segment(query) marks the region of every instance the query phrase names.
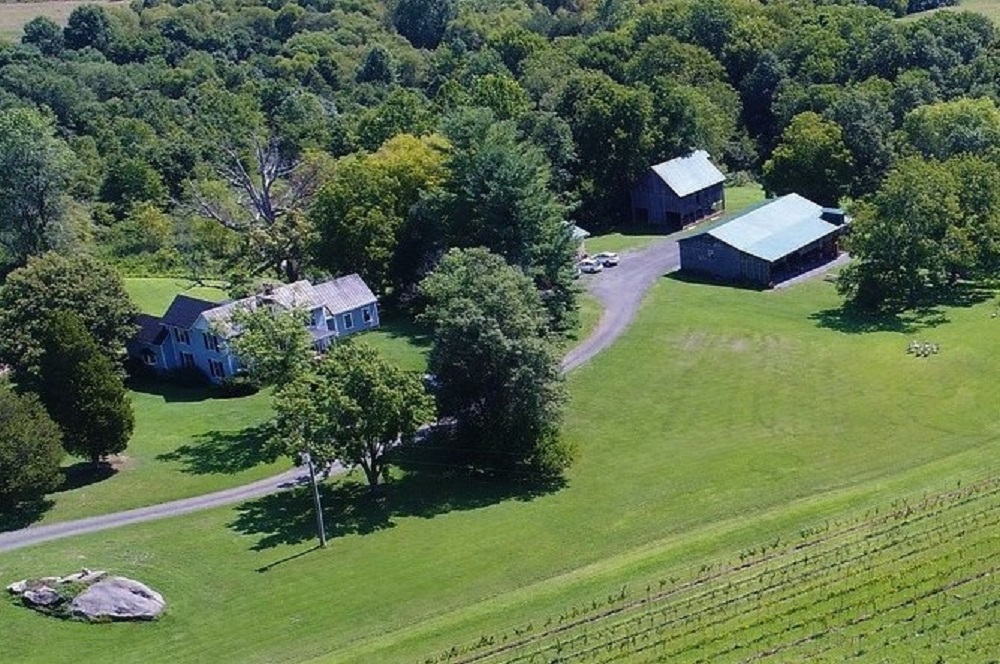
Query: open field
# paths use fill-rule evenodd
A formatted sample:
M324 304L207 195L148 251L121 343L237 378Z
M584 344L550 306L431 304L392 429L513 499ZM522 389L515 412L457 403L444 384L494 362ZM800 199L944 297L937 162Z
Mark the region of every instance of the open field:
M164 313L177 294L183 294L193 297L210 301L219 302L225 301L228 297L227 293L222 287L222 282L209 281L206 285L199 285L192 281L184 279L168 278L148 278L134 277L124 279L126 290L136 305L142 312L158 316Z
M961 0L957 8L952 8L952 10L956 9L974 12L982 14L993 20L995 22L1000 23L1000 3L995 0Z
M996 0L960 0L957 6L947 7L909 15L899 20L909 21L916 20L921 17L939 11L967 11L982 14L1000 25L1000 3Z
M658 239L662 238L665 234L646 224L633 228L628 228L618 231L586 239L586 248L589 254L593 254L605 251L621 252L643 248ZM763 200L764 196L762 187L757 184L726 187L726 197L727 209L722 218L734 216L748 207Z
M165 619L153 625L115 625L99 629L47 619L0 601L7 662L97 661L114 651L119 661L166 662L415 662L506 633L509 639L532 622L533 629L611 597L640 598L649 583L679 586L707 563L716 569L752 550L800 541L803 530L837 529L905 496L912 501L999 474L1000 416L996 410L995 377L1000 370L994 342L1000 329L993 302L924 312L918 317L889 321L858 320L840 315L832 285L821 281L779 292L752 292L663 279L655 288L636 322L619 343L570 376L571 402L565 431L581 448L564 488L505 484L465 477L426 460L409 463L377 500L348 480L326 488L325 506L333 541L327 550L313 549L309 494L278 495L236 506L0 555L0 582L87 566L136 575L164 592L171 607ZM968 563L999 546L987 529L940 552L943 560L968 548ZM910 338L940 343L941 353L921 359L904 352ZM762 613L736 618L735 627L770 618ZM954 593L981 596L975 583ZM859 617L871 607L849 604ZM900 588L921 578L903 576Z
M121 0L104 1L100 0L45 0L37 2L0 2L0 39L11 41L19 41L24 25L37 16L47 16L60 25L65 25L71 12L77 7L84 4L100 4L106 7L128 7L128 2Z

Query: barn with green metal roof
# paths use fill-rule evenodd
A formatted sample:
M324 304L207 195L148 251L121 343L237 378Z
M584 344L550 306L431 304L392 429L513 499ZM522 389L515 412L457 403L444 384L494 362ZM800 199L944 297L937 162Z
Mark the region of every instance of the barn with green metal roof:
M721 211L725 208L724 175L711 161L707 152L703 150L696 150L687 155L657 164L649 168L631 191L632 220L637 223L651 223L674 229L678 229Z
M766 287L802 270L836 258L838 254L838 238L846 228L844 212L834 208L825 208L796 194L789 194L768 202L715 227L679 240L681 271L728 282Z

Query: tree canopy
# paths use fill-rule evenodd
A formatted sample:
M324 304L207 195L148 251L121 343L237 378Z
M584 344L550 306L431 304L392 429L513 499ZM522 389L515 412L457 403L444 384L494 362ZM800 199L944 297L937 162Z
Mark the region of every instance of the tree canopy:
M109 455L124 452L134 428L134 413L120 373L115 365L99 348L79 316L70 312L60 312L44 318L42 339L45 345L39 368L39 379L33 383L49 414L63 432L63 445L67 452L96 463Z
M832 204L845 193L858 201L874 194L898 161L913 156L942 160L965 154L994 160L1000 82L997 27L984 16L956 10L895 18L947 3L940 0L800 0L792 3L713 0L472 2L448 0L384 0L224 3L196 0L189 2L76 7L63 30L48 19L34 19L0 59L0 174L0 274L53 247L92 253L133 275L295 277L359 271L393 302L413 303L417 284L445 250L481 241L527 271L545 300L554 329L572 326L574 299L566 281L573 259L556 232L539 243L524 231L528 218L563 216L597 233L631 223L630 190L648 167L696 148L706 149L725 172ZM422 161L430 155L439 170L403 195L375 156L402 135ZM507 199L511 214L497 221L500 197ZM425 150L439 136L447 136L449 146Z
M34 394L17 395L8 384L0 381L0 508L11 507L22 501L36 499L57 487L62 478L60 466L64 453L61 443L61 431L48 415Z
M397 444L411 439L419 427L433 419L433 401L427 393L419 375L403 371L384 358L377 350L361 341L347 340L331 348L311 373L303 375L277 392L275 396L275 431L285 453L293 456L305 450L320 459L341 461L344 465L361 467L371 488L379 485L387 475L391 450Z
M27 265L11 273L0 290L0 327L4 332L0 337L0 361L13 367L19 379L29 381L38 376L38 367L45 350L46 326L51 317L69 314L78 317L100 353L116 366L123 360L125 343L134 335L136 329L133 323L137 310L125 290L122 279L114 269L86 254L65 255L52 252L28 260Z
M473 465L490 472L530 471L546 478L559 474L572 460L572 450L559 433L565 399L557 351L548 335L545 309L530 279L516 268L506 264L502 258L482 248L450 251L420 287L429 304L423 319L434 328L429 367L436 384L435 393L439 416L456 419L456 434Z
M63 225L65 201L75 161L73 154L65 142L56 137L52 120L31 109L17 108L0 111L0 268L5 264L23 265L29 257L39 255L66 242L71 236Z
M931 162L913 158L902 161L888 176L879 190L859 207L848 242L848 248L856 260L842 272L837 284L841 291L856 303L867 308L896 310L915 306L939 295L959 279L995 274L1000 261L1000 166L974 157L960 157L943 162Z

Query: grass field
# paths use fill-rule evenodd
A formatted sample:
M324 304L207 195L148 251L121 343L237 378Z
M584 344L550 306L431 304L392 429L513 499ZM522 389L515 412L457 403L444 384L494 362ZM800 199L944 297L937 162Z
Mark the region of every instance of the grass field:
M634 228L628 228L615 232L586 239L586 249L591 254L607 251L618 252L639 249L664 236L663 232L658 232L649 225L644 225ZM764 199L764 193L762 188L758 183L726 188L726 196L727 210L723 218L729 217Z
M109 7L127 7L129 2L115 0L111 1L93 0L44 0L36 2L0 2L0 39L11 41L19 41L24 25L37 16L47 16L60 25L65 25L72 10L83 4L99 4Z
M177 294L183 294L193 297L210 301L221 302L228 299L228 294L222 287L222 283L210 281L206 284L200 285L190 280L169 278L124 278L125 286L129 295L142 312L158 316L164 313Z
M1000 25L1000 1L996 0L960 0L956 6L932 10L909 15L900 19L906 21L911 21L916 20L931 13L939 11L968 11L982 14Z
M996 0L961 0L957 9L979 13L984 15L991 19L995 22L1000 23L1000 3Z
M5 662L98 661L113 651L120 662L413 662L521 630L622 594L633 599L660 578L676 586L710 562L714 568L752 549L796 541L806 529L832 528L907 495L913 500L999 473L1000 417L996 410L995 377L1000 370L994 342L1000 330L993 303L923 312L922 316L888 322L857 320L840 315L832 285L818 281L780 292L751 292L664 279L654 289L639 318L619 343L573 374L566 434L581 447L564 488L519 487L451 475L447 467L409 465L377 500L347 481L326 488L325 505L332 541L328 550L313 549L309 495L288 493L237 506L0 555L0 580L63 572L85 566L136 575L166 593L170 613L158 624L92 627L49 620L9 603L0 603ZM941 353L920 359L904 351L910 338L938 342ZM970 561L998 547L986 529L969 541ZM849 604L860 616L871 607Z

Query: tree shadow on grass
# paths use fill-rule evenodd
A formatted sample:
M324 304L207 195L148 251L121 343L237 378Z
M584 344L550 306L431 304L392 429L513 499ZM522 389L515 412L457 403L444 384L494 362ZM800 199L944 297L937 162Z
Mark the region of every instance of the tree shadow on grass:
M323 483L320 487L327 537L331 540L349 535L365 535L394 527L395 519L407 517L431 518L448 512L477 509L509 500L529 501L562 488L563 480L545 481L477 474L461 467L442 462L440 454L434 450L423 450L413 447L400 453L397 459L398 477L372 491L364 482L349 477L333 485ZM308 485L302 485L289 490L246 502L236 508L239 515L228 526L241 534L261 536L251 548L260 551L283 545L295 545L317 538L317 527L313 499Z
M40 498L13 504L0 504L0 532L7 532L25 528L39 521L54 505L54 501L44 498Z
M88 462L80 462L62 469L63 475L63 481L55 491L60 492L70 491L101 482L113 477L118 471L110 463L102 462L95 464Z
M274 457L268 451L268 443L271 437L270 424L265 423L235 431L213 431L195 436L195 443L183 445L172 451L156 456L157 461L175 461L181 463L183 472L191 474L234 474L254 467L261 463L273 461Z
M431 348L432 342L431 330L398 313L386 312L385 317L380 320L379 331L388 337L394 339L403 339L416 348L423 350Z
M993 297L994 291L969 284L959 284L944 292L936 294L934 299L902 312L886 313L870 312L847 303L837 308L828 309L811 314L810 319L816 322L817 326L849 334L860 334L874 332L896 332L906 334L911 334L935 328L951 321L942 307L966 308L979 304Z
M171 382L167 379L152 379L148 380L134 380L129 382L129 388L136 392L160 397L167 403L188 403L199 402L219 398L220 394L218 387L211 385L179 385Z

